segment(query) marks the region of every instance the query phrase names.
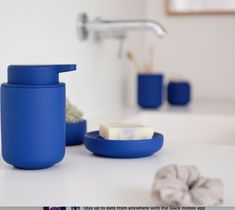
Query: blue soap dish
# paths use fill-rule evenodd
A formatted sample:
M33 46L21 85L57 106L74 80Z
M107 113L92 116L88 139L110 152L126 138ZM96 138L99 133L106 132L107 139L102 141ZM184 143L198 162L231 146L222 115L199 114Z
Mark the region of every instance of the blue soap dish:
M106 140L99 136L99 131L94 131L92 132L86 133L84 137L84 144L87 149L96 155L99 156L114 158L137 158L149 156L153 155L153 154L161 149L163 145L164 139L163 135L159 133L154 133L153 137L150 141L150 139L136 140Z
M84 135L86 132L87 128L87 124L86 120L83 120L78 122L72 123L66 123L66 146L78 145L83 144Z

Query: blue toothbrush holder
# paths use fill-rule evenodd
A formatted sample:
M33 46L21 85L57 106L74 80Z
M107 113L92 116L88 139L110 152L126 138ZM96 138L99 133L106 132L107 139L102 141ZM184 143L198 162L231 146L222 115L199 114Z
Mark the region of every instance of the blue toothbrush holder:
M184 106L185 105L189 104L189 103L191 99L191 87L189 82L185 81L170 81L167 88L167 95L168 103L172 105Z
M163 87L163 75L161 74L139 74L138 77L138 103L140 107L147 109L151 109L158 108L160 107L162 103Z

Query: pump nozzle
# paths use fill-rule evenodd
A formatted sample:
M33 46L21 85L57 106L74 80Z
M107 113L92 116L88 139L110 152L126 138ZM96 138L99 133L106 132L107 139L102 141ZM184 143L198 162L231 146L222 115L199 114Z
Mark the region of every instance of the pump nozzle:
M64 72L72 71L76 70L76 65L74 64L68 64L64 65L60 64L61 65L10 65L8 68L8 82L9 84L22 85L49 85L58 84L59 82L59 73Z

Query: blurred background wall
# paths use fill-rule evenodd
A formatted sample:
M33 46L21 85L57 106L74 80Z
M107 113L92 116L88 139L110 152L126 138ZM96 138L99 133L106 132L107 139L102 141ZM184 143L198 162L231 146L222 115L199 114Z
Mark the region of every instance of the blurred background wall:
M156 70L162 72L167 75L167 79L171 77L178 76L191 80L194 87L194 101L201 101L208 100L218 102L223 100L228 102L235 101L235 84L234 80L235 74L235 44L233 40L235 36L235 29L234 24L235 16L197 16L167 17L164 10L164 0L128 0L124 1L112 0L42 0L38 1L24 0L0 0L0 82L6 81L6 69L8 64L53 63L77 63L79 71L61 75L61 79L67 83L67 95L88 117L98 115L102 113L109 113L122 107L126 107L135 104L135 73L132 65L128 63L125 55L126 49L131 49L143 64L147 58L146 54L148 46L154 45L156 49L156 55L155 60ZM168 31L168 36L160 41L150 33L132 32L125 43L124 53L122 59L117 58L118 41L110 40L96 44L91 40L87 42L79 42L76 31L76 20L79 12L87 12L91 19L98 17L109 19L135 19L148 18L161 22Z
M160 41L156 41L155 37L151 34L147 34L145 45L146 47L155 42L156 51L155 62L158 70L163 72L167 75L167 79L177 76L183 77L188 79L192 82L194 89L194 100L198 102L202 101L221 102L229 103L231 102L235 102L235 84L234 80L235 76L235 43L234 39L235 35L235 29L234 25L235 21L235 15L223 15L217 16L213 15L193 16L167 16L164 11L164 0L148 0L147 2L146 17L160 22L168 29L168 36Z
M125 59L118 59L117 54L119 42L115 40L110 40L96 44L91 39L88 43L79 41L77 34L76 20L80 12L85 12L89 15L90 19L101 17L113 19L128 19L145 18L145 14L146 0L128 0L124 1L112 0L101 0L97 1L91 0L42 0L38 1L24 0L0 0L0 82L6 82L6 69L9 64L34 64L57 63L76 63L78 68L78 72L73 72L66 74L61 74L61 80L67 83L67 94L71 101L77 105L84 112L87 117L111 112L125 105L126 89L130 89L126 85L132 87L133 76L129 82L128 73L125 68ZM144 35L141 33L131 35L125 45L126 48L130 48L140 56L143 54Z

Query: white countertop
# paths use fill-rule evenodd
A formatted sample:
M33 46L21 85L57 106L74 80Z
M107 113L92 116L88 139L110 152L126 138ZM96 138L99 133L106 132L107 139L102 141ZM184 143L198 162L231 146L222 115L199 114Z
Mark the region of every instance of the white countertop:
M227 146L192 144L166 143L162 151L150 157L137 159L112 159L97 157L93 155L82 146L76 146L67 148L65 159L59 164L51 168L45 170L27 171L16 169L8 165L1 160L0 163L0 206L38 206L49 205L54 206L65 205L69 206L78 205L84 206L85 205L113 205L117 206L132 205L149 205L153 204L150 198L150 191L154 175L160 167L170 163L183 164L195 164L204 176L221 178L224 184L225 189L224 206L235 206L235 195L234 191L235 181L235 172L234 168L235 158L235 146Z
M217 177L222 179L225 189L224 206L235 206L235 195L234 191L235 181L235 144L233 124L234 124L235 108L235 104L209 104L199 105L194 104L186 108L177 108L164 105L160 110L145 111L140 109L127 110L121 114L117 112L98 118L91 116L88 120L89 130L97 129L100 121L114 121L122 119L141 119L149 120L153 124L165 135L165 144L162 150L153 156L145 158L135 159L112 159L97 157L86 150L84 146L76 146L67 148L65 158L62 162L55 166L45 170L27 171L16 169L6 164L0 157L0 206L41 206L45 205L56 206L66 205L69 206L104 205L127 206L153 205L150 195L151 187L155 173L161 167L167 164L192 164L196 165L204 176L209 177ZM188 141L194 127L198 132L199 127L206 137L212 139L216 137L221 140L221 145L211 144L204 144ZM187 133L183 135L174 128L174 124L179 124L176 122L182 122L180 130L184 129ZM195 124L189 128L188 121ZM225 140L231 145L223 145ZM221 123L229 126L224 125L221 131ZM224 139L224 136L229 136L229 139ZM170 112L174 113L169 119ZM219 123L209 123L217 121ZM180 143L181 137L183 142ZM217 135L214 131L218 131Z
M152 112L171 113L175 113L202 114L214 114L219 115L217 114L228 115L235 115L235 101L230 102L228 101L224 102L218 101L195 101L186 106L172 106L165 102L159 109L152 109L152 110L137 108L137 112Z

